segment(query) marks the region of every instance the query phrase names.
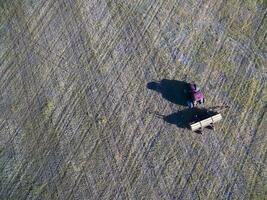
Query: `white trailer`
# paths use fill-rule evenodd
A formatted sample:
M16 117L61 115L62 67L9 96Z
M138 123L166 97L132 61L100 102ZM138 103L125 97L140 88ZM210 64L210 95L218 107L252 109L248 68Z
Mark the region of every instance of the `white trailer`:
M193 122L195 123L190 124L190 129L193 131L201 131L206 127L211 127L213 128L214 123L215 123L221 120L222 118L221 114L218 113L213 116L207 118L198 122Z

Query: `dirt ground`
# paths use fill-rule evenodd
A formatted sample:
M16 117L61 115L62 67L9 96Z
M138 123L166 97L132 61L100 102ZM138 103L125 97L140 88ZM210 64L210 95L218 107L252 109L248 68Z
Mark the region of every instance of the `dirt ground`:
M267 69L267 0L259 0L118 0L0 0L0 199L182 199L267 199L267 123L266 112L267 92L266 87ZM182 88L178 89L177 83L196 82L205 94L205 109L225 105L230 107L221 112L223 120L215 124L215 131L206 128L201 135L186 129L191 110L182 102L183 95ZM168 82L166 88L161 85Z

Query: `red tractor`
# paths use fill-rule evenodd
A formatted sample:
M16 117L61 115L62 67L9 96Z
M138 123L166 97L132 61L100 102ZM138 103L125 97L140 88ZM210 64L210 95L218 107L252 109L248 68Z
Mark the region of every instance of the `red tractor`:
M199 104L204 104L204 96L203 94L197 86L198 85L190 83L189 86L189 93L190 99L191 100L187 101L187 103L190 108L195 107Z

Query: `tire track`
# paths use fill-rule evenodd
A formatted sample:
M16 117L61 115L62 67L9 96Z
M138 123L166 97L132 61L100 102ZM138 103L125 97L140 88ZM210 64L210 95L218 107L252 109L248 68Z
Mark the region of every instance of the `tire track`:
M6 76L3 76L3 83L0 83L2 85L0 91L2 91L5 85L6 86L9 82L7 81L11 81L13 77L13 74L19 69L15 69L18 67L13 68L7 67L5 71L3 71L3 74ZM29 28L26 24L27 22L24 21L23 22L23 17L17 16L22 22L21 24L25 24L25 27L23 31L26 37L30 38L30 34L32 33L25 31L30 29ZM33 48L33 40L29 39L31 42L28 46L29 48L24 48L24 51L19 53L21 54L19 55L26 55L25 54L30 47L31 48ZM26 61L28 57L26 56L24 56L24 60L23 58L21 62L25 62ZM14 49L17 44L15 44L17 43L13 44L12 49ZM19 38L17 38L12 41L15 41ZM19 14L23 16L23 13L21 13ZM39 25L35 28L37 29L39 26ZM16 14L18 15L17 11ZM2 60L1 64L3 62ZM50 20L51 21L52 17ZM39 32L41 31L40 29ZM7 56L10 54L6 55ZM14 63L13 61L12 64ZM40 22L39 24L41 24ZM44 26L43 28L45 28ZM27 33L29 34L26 34ZM9 77L11 78L8 78Z
M28 118L26 116L25 119L23 123L21 124L25 124L27 122ZM42 87L46 84L46 81L44 81L40 89L38 90L40 91ZM33 97L32 101L34 101L37 97L38 96L40 95L36 94L35 97ZM28 115L29 117L30 113L32 113L31 109L30 110L26 115ZM16 136L18 134L18 130L17 128L15 135ZM11 142L12 142L15 137L13 137L12 139L11 137ZM71 86L72 84L74 82L70 81L71 85L70 83ZM70 87L67 87L66 90L67 91ZM33 148L32 152L34 150L34 146ZM65 95L67 92L64 92ZM54 112L55 111L51 112L54 113ZM39 141L38 138L37 141ZM32 108L33 107L29 107L31 108ZM47 77L48 79L48 76Z
M231 127L232 123L230 123L226 129L225 133L226 132L228 132L227 129L228 131ZM226 138L229 133L225 135L222 142L225 143ZM242 124L242 120L240 120L237 126L238 127L242 126L239 124ZM235 109L233 107L229 107L231 108L229 109L234 111ZM229 114L228 113L227 117L225 117L224 123L225 123L227 118ZM225 147L222 146L220 151L222 151L223 153L223 148ZM206 164L207 166L210 161L210 158ZM211 192L207 195L210 196L212 191L212 190L209 191ZM234 98L235 100L238 96L238 93L235 98ZM242 82L241 80L241 83L245 81L245 80L244 78ZM222 127L223 127L227 126L223 124ZM242 86L242 84L240 84L240 89ZM246 88L248 85L249 84L246 84ZM230 140L233 141L235 139ZM237 130L240 128L235 129ZM212 165L212 164L213 163L209 164ZM247 71L249 71L248 69ZM230 142L232 143L234 142ZM213 157L212 155L211 157ZM245 75L244 76L245 78Z
M41 21L45 18L47 13L51 10L55 3L55 1L54 0L52 5L51 2L53 1L44 1L44 3L38 8L36 8L36 12L35 10L31 16L30 16L28 21L26 21L24 25L24 29L20 31L17 35L13 40L14 41L15 41L21 37L21 33L23 35L22 33L26 31L24 30L29 30L28 24L32 21L35 16L36 18L37 13L40 13L40 11L44 6L45 2L46 2L50 3L47 5L49 5L47 9L48 10L44 16L38 21ZM13 46L8 48L8 49L4 55L0 58L0 63L2 63L4 59L5 61L6 59L6 58L14 48L15 44L13 44ZM17 4L19 5L13 10L15 10L13 14L11 15L16 15L17 13L17 11L16 11L19 7L20 6L21 8L21 4ZM39 27L41 23L37 23L36 27L34 29L35 31Z

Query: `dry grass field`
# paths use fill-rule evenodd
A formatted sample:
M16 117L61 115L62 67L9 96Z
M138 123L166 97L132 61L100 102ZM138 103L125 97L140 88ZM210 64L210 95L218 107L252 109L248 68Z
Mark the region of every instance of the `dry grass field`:
M267 0L261 0L4 0L0 0L0 199L139 199L201 199L205 200L226 199L253 199L262 200L267 199L267 118L266 114L267 96L266 84L267 74ZM223 120L216 124L216 131L205 129L203 133L199 134L179 125L179 120L183 120L189 109L185 106L168 100L164 94L146 87L152 81L173 81L196 82L202 89L206 97L205 108L228 104L229 108L222 112ZM163 120L176 116L174 121Z

